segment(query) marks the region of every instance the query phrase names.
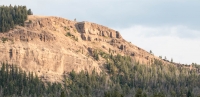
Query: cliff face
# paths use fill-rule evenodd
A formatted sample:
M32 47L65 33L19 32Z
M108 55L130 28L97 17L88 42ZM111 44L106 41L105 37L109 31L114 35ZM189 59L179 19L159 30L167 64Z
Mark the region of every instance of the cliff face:
M159 59L140 48L124 40L121 36L119 32L108 28L104 26L93 23L87 22L77 22L57 17L30 16L25 23L25 27L18 26L11 30L7 33L1 33L0 36L1 39L0 44L0 62L5 62L15 64L23 69L23 70L33 72L37 74L45 80L52 81L61 81L62 75L74 70L77 72L84 70L91 72L94 68L97 72L101 72L105 60L101 57L99 61L95 61L91 55L91 50L100 50L107 53L126 55L130 55L133 59L142 63L150 65L153 61L153 59Z

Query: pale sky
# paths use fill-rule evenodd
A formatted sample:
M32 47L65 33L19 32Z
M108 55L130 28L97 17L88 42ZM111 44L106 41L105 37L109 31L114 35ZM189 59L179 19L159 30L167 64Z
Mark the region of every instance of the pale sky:
M170 61L172 59L176 62L191 64L192 63L200 63L200 4L200 0L1 0L0 3L2 5L10 5L8 4L17 5L25 5L29 8L31 8L34 14L37 15L58 16L73 20L75 17L77 21L88 21L96 23L107 26L111 28L119 31L126 40L148 51L152 50L155 56L166 56Z

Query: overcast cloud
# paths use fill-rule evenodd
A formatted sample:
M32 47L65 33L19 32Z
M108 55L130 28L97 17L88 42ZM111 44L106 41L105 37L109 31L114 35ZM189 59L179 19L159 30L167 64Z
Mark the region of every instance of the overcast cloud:
M165 27L167 26L159 27L149 27L138 25L136 25L129 28L119 29L117 29L121 31L123 37L127 39L126 40L131 42L131 43L143 48L148 51L152 50L153 53L157 56L162 56L163 58L166 56L168 60L171 60L171 58L176 62L186 64L190 64L193 62L200 63L199 59L200 53L200 44L199 31L198 31L191 29L188 28L184 26L177 26ZM190 36L182 36L181 33L185 33L189 35L191 35L189 33L196 35L197 36L192 36L194 38L189 38Z
M193 62L200 63L200 18L200 1L198 0L1 0L0 4L9 5L9 4L16 5L25 5L29 8L31 8L34 14L39 15L57 16L62 17L73 20L75 18L79 21L88 21L93 22L110 27L111 28L116 29L121 32L122 36L129 41L138 46L148 51L151 50L158 56L160 55L165 56L169 59L173 58L175 62L185 63L189 64Z

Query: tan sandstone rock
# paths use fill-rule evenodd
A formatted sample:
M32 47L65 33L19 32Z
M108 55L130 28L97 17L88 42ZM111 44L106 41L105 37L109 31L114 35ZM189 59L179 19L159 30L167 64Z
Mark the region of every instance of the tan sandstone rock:
M35 16L33 15L28 17L28 19L25 23L25 27L17 26L15 29L11 30L7 33L0 33L0 38L7 41L0 41L0 62L5 62L15 64L20 67L24 70L28 72L33 72L39 75L43 80L53 81L61 81L63 74L66 74L73 70L79 72L82 70L91 72L94 68L99 74L105 61L102 57L100 61L93 60L95 59L89 54L93 50L99 50L103 51L107 53L111 53L114 55L118 54L125 55L130 55L134 60L142 62L147 64L155 58L159 59L140 48L124 40L121 36L119 32L104 26L93 23L87 22L81 22L71 21L63 18L55 17Z

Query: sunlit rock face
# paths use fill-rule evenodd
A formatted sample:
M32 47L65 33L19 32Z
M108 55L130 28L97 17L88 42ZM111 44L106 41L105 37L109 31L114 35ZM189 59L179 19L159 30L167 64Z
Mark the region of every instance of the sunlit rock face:
M24 27L18 26L6 33L0 33L0 39L1 37L0 46L0 62L3 62L13 64L28 72L32 72L37 75L44 80L53 82L57 81L61 83L63 75L68 73L73 70L77 72L84 71L93 72L91 71L95 69L96 72L100 73L104 67L104 63L106 62L106 59L100 57L100 60L95 60L92 56L94 50L102 51L106 53L115 55L119 54L129 56L131 56L134 61L138 61L148 65L152 64L153 60L158 58L138 47L126 41L121 37L120 32L114 30L104 26L93 23L87 22L80 22L72 21L62 18L56 17L34 16L33 15L28 17Z

